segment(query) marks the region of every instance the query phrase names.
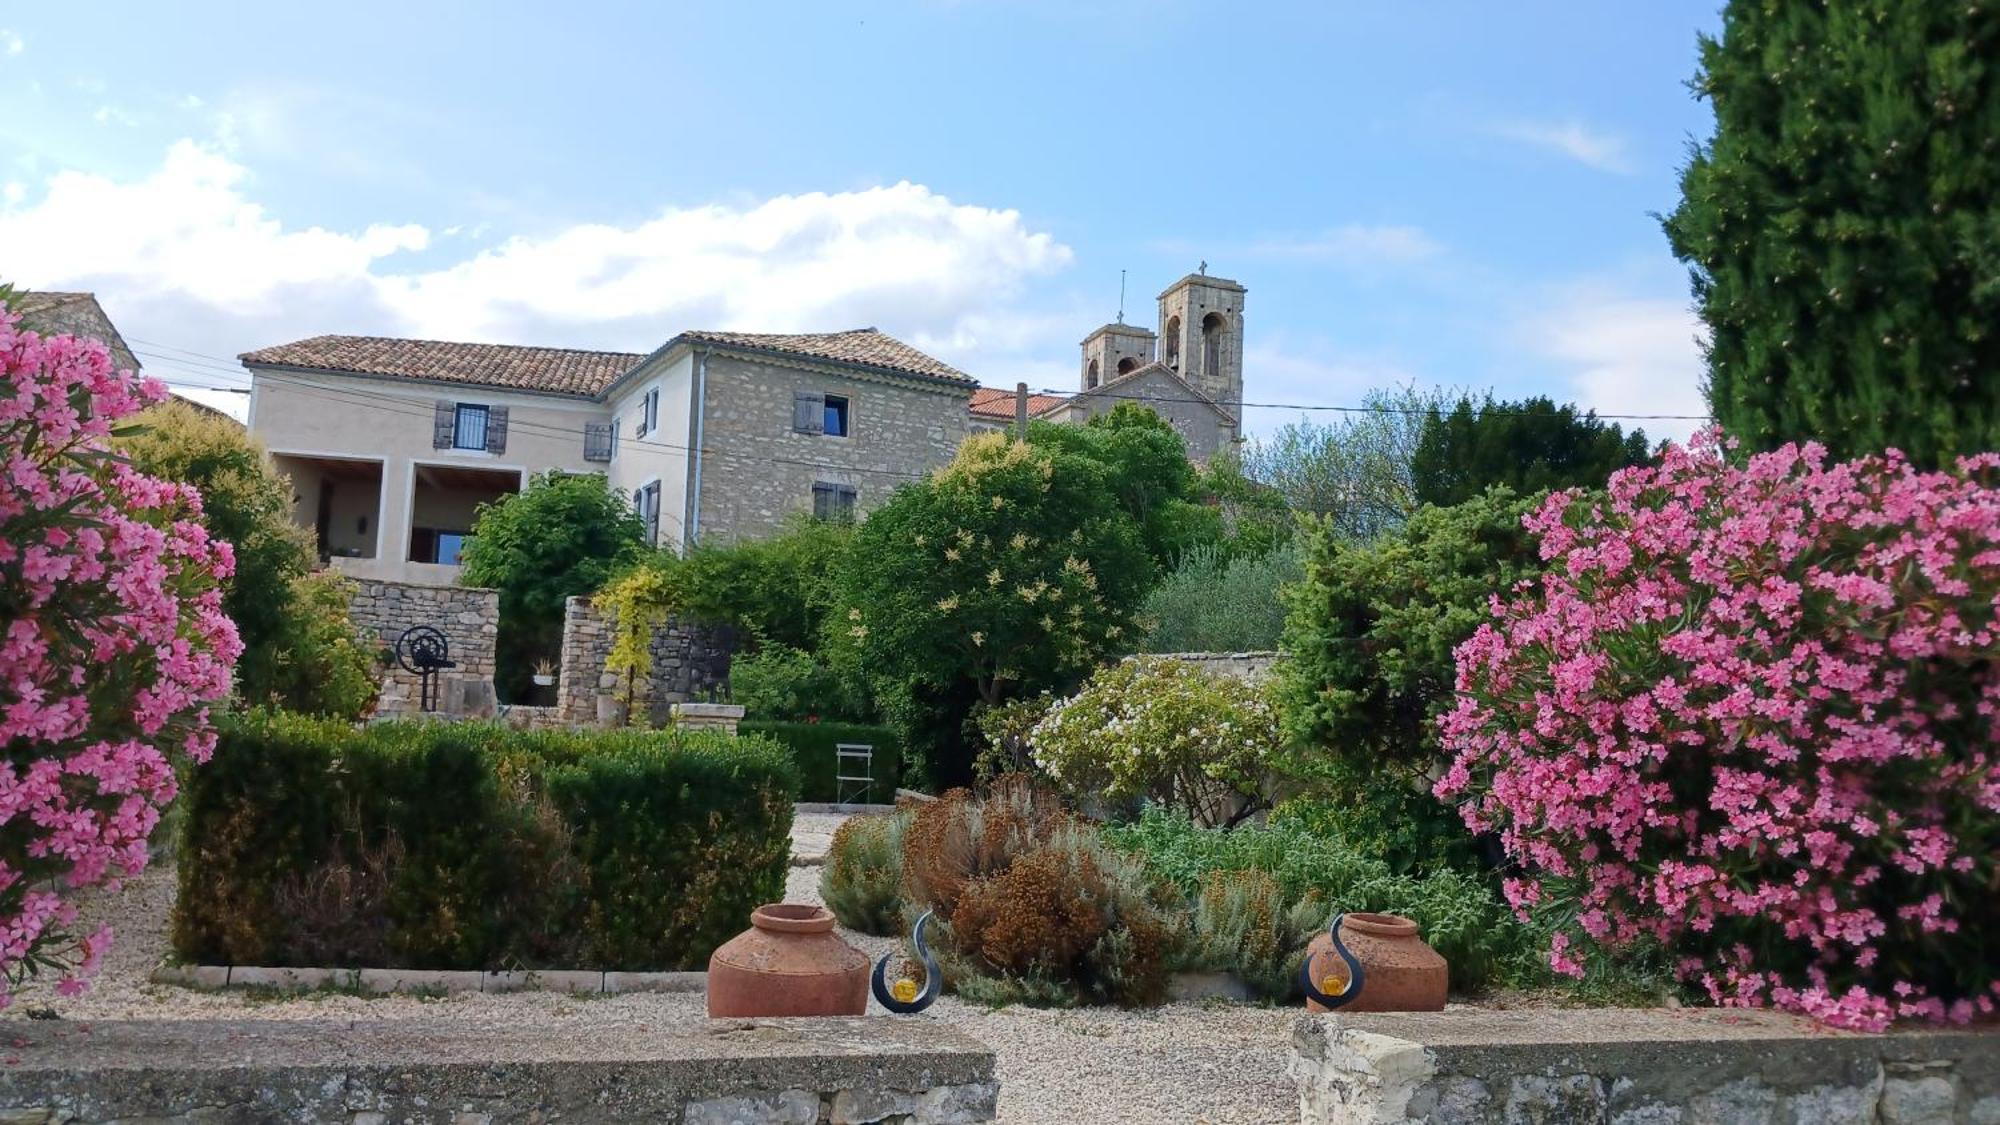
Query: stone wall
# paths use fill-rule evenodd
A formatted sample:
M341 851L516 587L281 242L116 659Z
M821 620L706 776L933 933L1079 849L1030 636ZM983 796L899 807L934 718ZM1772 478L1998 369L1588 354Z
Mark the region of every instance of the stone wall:
M499 614L499 591L483 588L423 585L390 581L357 579L349 609L354 624L382 647L393 646L404 630L417 625L432 625L446 634L455 668L438 676L440 692L447 692L455 705L441 708L450 711L461 710L469 697L472 708L490 707ZM379 718L415 713L419 708L419 677L398 665L386 670L376 711Z
M1231 653L1213 653L1209 652L1156 654L1140 654L1155 659L1168 659L1191 664L1210 673L1254 681L1268 679L1280 654L1273 651L1250 651Z
M769 535L790 515L812 511L815 482L854 487L858 512L871 511L899 487L950 461L967 431L970 388L898 379L821 365L756 360L718 352L709 357L706 374L699 504L699 538L712 543ZM793 432L794 397L796 392L842 395L849 399L849 435L841 437Z
M969 1037L928 1020L877 1017L872 1019L706 1020L643 1027L609 1026L470 1028L437 1021L101 1021L81 1030L63 1021L19 1021L0 1081L0 1121L66 1123L313 1121L371 1125L393 1122L468 1125L558 1121L580 1123L639 1121L696 1125L833 1122L843 1125L884 1122L966 1125L994 1120L998 1089L992 1053Z
M670 707L726 691L735 636L732 629L672 621L655 633L652 646L653 672L634 691L634 705L644 709L654 725L663 725L670 719ZM618 677L604 670L613 640L609 620L594 609L589 599L572 597L566 601L556 713L564 725L591 725L600 721L600 695L622 704L625 696Z
M1664 1125L1677 1122L1957 1125L2000 1123L2000 1029L1901 1031L1883 1036L1835 1032L1795 1017L1758 1010L1602 1010L1474 1011L1302 1017L1296 1027L1290 1070L1298 1085L1302 1125L1433 1123L1440 1125L1526 1121Z

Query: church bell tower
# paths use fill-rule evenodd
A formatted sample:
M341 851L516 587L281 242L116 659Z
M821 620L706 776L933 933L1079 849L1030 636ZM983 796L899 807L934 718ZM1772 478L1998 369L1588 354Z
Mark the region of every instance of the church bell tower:
M1230 438L1239 438L1243 393L1243 311L1246 288L1234 281L1197 272L1177 281L1159 295L1160 360L1186 382L1220 404L1231 416L1239 419Z

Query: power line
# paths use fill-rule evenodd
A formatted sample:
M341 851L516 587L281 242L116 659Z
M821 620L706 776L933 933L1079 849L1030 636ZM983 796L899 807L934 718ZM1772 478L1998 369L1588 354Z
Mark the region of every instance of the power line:
M1335 412L1353 414L1425 415L1432 411L1427 407L1353 406L1321 404L1278 403L1136 394L1109 393L1101 390L1091 392L1093 397L1122 399L1137 401L1294 410L1310 412ZM1613 413L1591 411L1597 418L1627 420L1667 420L1710 421L1711 415ZM1480 413L1496 416L1533 416L1531 411L1484 409ZM1075 393L1052 388L1044 388L1034 393L1070 397Z

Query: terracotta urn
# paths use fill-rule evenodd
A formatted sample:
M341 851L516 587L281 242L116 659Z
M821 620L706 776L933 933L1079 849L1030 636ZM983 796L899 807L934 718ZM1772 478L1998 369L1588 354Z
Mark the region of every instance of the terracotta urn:
M1347 913L1340 930L1341 941L1364 968L1360 994L1338 1009L1343 1012L1436 1011L1444 1009L1448 984L1448 963L1421 939L1416 921L1395 914ZM1321 933L1307 946L1307 962L1314 981L1333 983L1320 985L1321 990L1336 996L1346 985L1348 968L1334 950L1329 934ZM1331 1009L1309 998L1308 1010L1322 1013Z
M720 947L710 957L707 985L707 1010L711 1018L822 1016L857 1016L865 1014L868 994L869 961L865 954L834 934L835 915L821 906L785 903L760 906L751 914L751 927Z

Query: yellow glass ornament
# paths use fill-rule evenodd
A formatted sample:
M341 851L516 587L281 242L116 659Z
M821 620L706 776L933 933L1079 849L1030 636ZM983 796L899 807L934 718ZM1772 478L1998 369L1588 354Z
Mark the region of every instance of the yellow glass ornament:
M919 994L919 985L912 979L906 977L897 980L890 990L893 997L900 1003L912 1003Z

